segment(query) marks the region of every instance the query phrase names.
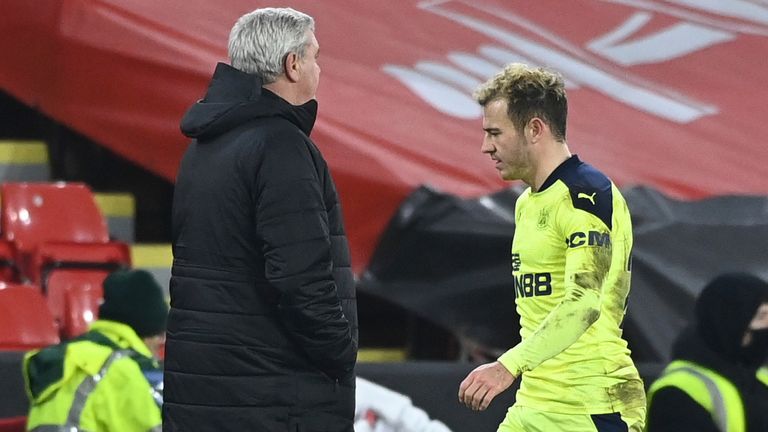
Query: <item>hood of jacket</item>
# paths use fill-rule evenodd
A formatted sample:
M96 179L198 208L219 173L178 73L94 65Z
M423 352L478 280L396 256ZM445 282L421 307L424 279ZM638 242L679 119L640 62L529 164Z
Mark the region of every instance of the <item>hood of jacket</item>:
M760 363L749 363L744 360L743 352L748 348L742 346L742 339L759 306L768 300L768 284L754 276L742 273L726 273L715 278L705 286L696 301L694 322L683 330L673 345L673 357L692 361L721 373L737 383L754 381L755 373Z
M768 284L755 276L743 273L726 273L715 278L706 285L698 297L695 307L695 326L699 335L709 348L723 357L735 363L741 363L745 349L742 345L742 339L759 306L768 300Z
M204 98L196 102L186 113L181 122L181 130L187 137L204 141L209 140L242 125L259 118L276 117L284 118L294 124L308 136L311 132L316 119L318 103L314 100L298 106L292 105L272 92L262 87L262 80L259 76L243 72L223 63L218 63Z
M676 359L688 360L710 369L716 371L734 381L739 382L743 381L744 377L751 377L755 374L757 367L751 368L739 364L722 353L712 348L708 342L704 339L693 325L689 325L678 336L675 341L672 348L672 357Z
M73 379L82 380L85 375L94 375L98 373L109 356L115 349L128 349L146 357L151 356L149 349L130 327L121 323L104 320L93 321L90 331L69 341L29 353L25 356L23 364L23 371L26 388L31 401L40 402L52 397L64 384Z

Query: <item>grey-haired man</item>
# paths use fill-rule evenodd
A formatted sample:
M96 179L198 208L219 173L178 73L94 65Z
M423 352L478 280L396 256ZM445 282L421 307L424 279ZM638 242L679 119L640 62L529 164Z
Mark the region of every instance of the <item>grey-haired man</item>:
M166 345L164 431L304 431L351 432L354 413L354 370L357 348L357 321L354 284L339 200L327 164L309 136L318 110L315 95L319 80L318 46L312 17L289 8L265 8L243 15L232 28L229 43L230 65L218 64L206 96L191 108L182 121L182 131L193 140L183 157L176 184L173 208L173 239L174 261L171 285L171 307Z

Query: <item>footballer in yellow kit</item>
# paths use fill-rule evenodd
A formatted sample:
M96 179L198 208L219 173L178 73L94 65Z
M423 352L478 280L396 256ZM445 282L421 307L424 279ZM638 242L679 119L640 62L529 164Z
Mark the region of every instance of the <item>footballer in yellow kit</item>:
M520 316L522 342L502 355L499 360L509 371L524 378L516 397L516 404L544 411L593 414L618 412L645 404L643 385L620 332L630 285L632 234L630 215L620 191L602 174L573 155L559 166L536 193L526 190L516 202L516 227L512 249L512 267L517 310Z
M503 180L521 180L529 186L516 202L515 213L516 226L511 251L512 279L509 287L516 293L515 305L520 318L522 340L495 361L475 368L459 386L459 400L474 410L484 410L498 394L509 388L515 380L522 379L515 401L497 431L585 432L642 431L645 419L645 395L643 383L631 359L621 326L626 310L631 271L632 229L629 211L618 189L606 176L571 153L566 141L567 100L563 78L553 71L511 63L477 90L475 98L483 108L483 140L481 151L490 157Z

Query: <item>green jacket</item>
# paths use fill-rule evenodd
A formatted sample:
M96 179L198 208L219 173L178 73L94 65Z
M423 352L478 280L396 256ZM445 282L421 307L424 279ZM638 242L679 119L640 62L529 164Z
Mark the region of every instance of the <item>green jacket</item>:
M161 370L145 344L129 326L114 321L98 320L93 323L90 332L69 341L29 353L24 357L23 372L27 391L31 404L26 430L39 432L70 431L99 431L110 432L161 431L161 394L150 384L150 380L161 378Z

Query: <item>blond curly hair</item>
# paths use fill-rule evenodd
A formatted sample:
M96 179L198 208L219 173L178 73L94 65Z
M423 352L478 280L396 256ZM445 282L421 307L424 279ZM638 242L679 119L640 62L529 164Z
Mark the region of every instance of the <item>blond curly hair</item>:
M533 117L538 117L548 124L556 140L564 142L566 137L567 99L563 77L559 73L543 68L536 68L520 63L511 63L486 82L478 87L474 94L474 98L481 106L485 106L492 101L499 99L507 100L509 118L520 132Z

